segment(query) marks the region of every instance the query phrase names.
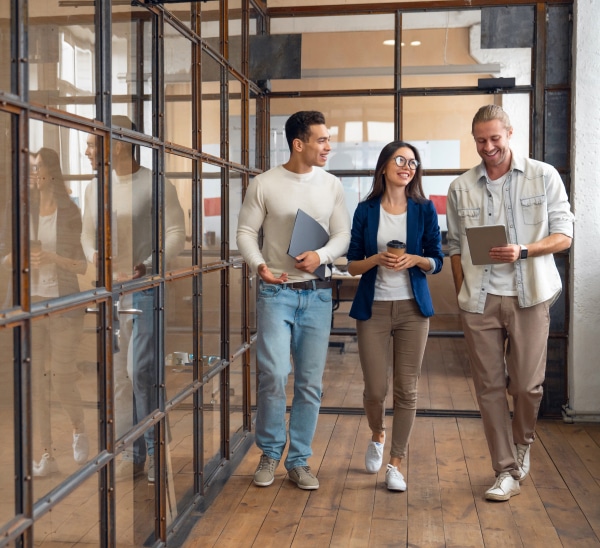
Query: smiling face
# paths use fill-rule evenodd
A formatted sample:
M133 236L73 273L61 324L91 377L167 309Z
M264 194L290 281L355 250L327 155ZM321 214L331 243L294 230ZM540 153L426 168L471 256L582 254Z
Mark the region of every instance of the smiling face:
M512 135L512 128L507 129L501 120L494 119L489 121L476 123L473 128L473 134L475 141L478 154L484 162L488 173L495 178L504 174L510 169L511 157L509 142Z
M305 167L312 168L313 166L324 167L327 161L327 157L331 150L329 132L326 125L310 125L310 135L306 141L298 139L294 139L294 152Z
M409 164L412 160L416 160L414 152L409 147L399 147L394 153L386 165L383 173L385 178L386 185L391 188L396 187L401 187L406 188L415 176L416 170L410 168ZM406 159L406 163L403 167L399 167L394 159L399 156L400 156Z

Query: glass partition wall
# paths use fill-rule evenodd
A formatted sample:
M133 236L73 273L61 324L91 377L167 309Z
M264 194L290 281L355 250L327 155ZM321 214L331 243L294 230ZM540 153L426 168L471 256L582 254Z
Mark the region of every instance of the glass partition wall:
M412 142L420 149L425 169L424 189L437 206L441 229L445 232L445 195L452 178L478 162L469 123L478 105L495 102L508 109L515 127L513 148L556 165L570 189L569 127L570 123L570 0L553 0L507 7L504 2L448 0L445 6L409 3L314 5L290 1L229 0L173 3L69 0L11 0L0 5L0 325L3 447L0 452L3 500L0 506L0 546L50 546L85 543L101 546L177 545L192 511L207 506L250 445L256 389L255 334L255 285L234 241L237 217L249 180L260 172L288 159L283 126L288 116L301 109L321 110L326 116L334 147L327 168L341 178L350 215L369 191L374 164L383 145L398 137ZM566 388L567 280L559 304L553 308L544 412L559 414ZM461 344L461 331L448 264L432 283L435 309L429 348ZM340 390L340 386L361 385L354 372L327 367L323 400L324 412L353 412L362 407L360 390ZM354 339L353 324L346 315L353 291L340 285L332 333L332 349ZM564 278L570 270L568 253L556 257Z

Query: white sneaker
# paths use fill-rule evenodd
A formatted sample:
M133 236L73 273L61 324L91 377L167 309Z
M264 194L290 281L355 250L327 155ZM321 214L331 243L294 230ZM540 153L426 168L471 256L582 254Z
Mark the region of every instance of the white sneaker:
M407 486L403 476L397 468L398 467L388 464L386 472L385 481L388 490L393 491L406 491Z
M485 492L485 497L487 500L498 501L507 501L513 496L520 494L520 485L518 480L512 477L512 475L508 472L503 472L498 475L493 486Z
M89 440L87 434L83 433L78 434L74 433L72 446L74 459L77 464L83 464L88 461L89 449Z
M530 451L531 445L527 444L516 444L516 448L517 456L516 460L519 468L520 476L518 481L523 481L527 476L529 472L530 468Z
M367 448L365 455L365 465L367 472L372 473L377 473L380 469L382 465L383 458L383 454L385 439L384 437L384 442L380 442L370 441Z
M58 472L58 466L56 460L48 453L44 453L39 463L33 462L33 475L37 477L44 477Z

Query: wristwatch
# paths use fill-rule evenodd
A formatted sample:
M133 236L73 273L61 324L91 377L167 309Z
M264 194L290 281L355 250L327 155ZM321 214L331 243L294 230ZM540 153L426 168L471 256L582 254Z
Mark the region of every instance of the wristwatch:
M522 245L520 245L520 259L527 259L528 255L528 249L526 246Z

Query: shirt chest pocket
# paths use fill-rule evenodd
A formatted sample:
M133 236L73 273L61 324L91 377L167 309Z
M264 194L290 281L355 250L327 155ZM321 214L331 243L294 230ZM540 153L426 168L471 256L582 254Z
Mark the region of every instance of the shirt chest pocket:
M524 223L532 225L542 223L546 218L547 213L546 202L546 195L536 195L538 196L524 197L520 199L522 214Z
M479 226L480 222L481 208L461 208L457 211L460 222L461 231L464 235L466 233L465 228L472 226Z

